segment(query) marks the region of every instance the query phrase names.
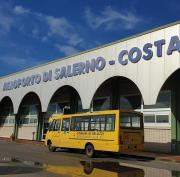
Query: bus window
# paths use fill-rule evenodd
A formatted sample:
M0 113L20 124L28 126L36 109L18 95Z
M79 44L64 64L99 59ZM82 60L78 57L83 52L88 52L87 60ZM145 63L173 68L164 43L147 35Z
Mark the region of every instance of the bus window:
M114 131L115 129L115 115L106 115L106 131Z
M60 120L56 120L56 122L54 126L54 131L60 131L60 122L61 124Z
M139 128L141 127L140 119L141 118L137 116L133 116L132 119L132 127Z
M62 121L62 126L61 131L69 131L70 125L70 118L64 118Z
M131 127L131 118L126 115L122 115L121 113L120 123L121 127Z
M60 120L53 120L53 121L49 123L49 129L47 130L52 131L59 131L60 129Z
M125 128L141 128L142 126L142 121L143 121L140 115L131 113L123 113L125 112L121 113L120 118L120 127Z
M83 123L83 129L84 131L89 130L89 123L90 117L82 117Z
M53 131L54 129L54 127L56 120L54 120L49 123L49 128L48 129L49 131Z
M103 115L99 116L91 116L90 129L91 131L96 130L101 131L105 131L105 116Z
M90 117L86 116L82 117L78 116L79 117L73 117L71 120L71 130L74 131L85 131L89 130L89 125Z

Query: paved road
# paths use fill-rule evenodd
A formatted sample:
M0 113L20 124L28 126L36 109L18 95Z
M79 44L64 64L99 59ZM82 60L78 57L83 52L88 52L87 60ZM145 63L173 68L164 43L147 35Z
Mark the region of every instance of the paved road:
M76 177L83 176L97 176L97 177L101 176L114 177L122 176L139 177L143 176L150 177L172 177L180 175L180 163L156 161L148 159L138 158L127 156L121 156L113 154L98 154L97 157L90 160L82 152L78 151L73 152L66 150L58 150L57 152L49 153L45 147L41 145L21 144L0 140L0 176L7 176L22 177L20 176L33 177L46 176L50 177L63 176L63 177L70 176Z

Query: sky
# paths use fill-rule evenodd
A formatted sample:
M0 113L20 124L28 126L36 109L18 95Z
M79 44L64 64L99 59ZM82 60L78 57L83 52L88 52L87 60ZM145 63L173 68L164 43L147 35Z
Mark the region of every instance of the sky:
M35 66L68 56L72 55L76 53L90 49L119 40L160 26L180 20L180 0L126 0L0 0L0 77L6 75L26 69Z

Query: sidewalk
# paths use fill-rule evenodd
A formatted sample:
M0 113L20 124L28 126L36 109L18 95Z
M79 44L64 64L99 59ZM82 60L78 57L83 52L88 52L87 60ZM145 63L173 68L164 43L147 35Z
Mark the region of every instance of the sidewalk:
M14 142L18 143L27 144L31 144L44 145L44 141L28 140L22 139L18 139L14 141Z
M164 161L169 161L177 163L180 163L180 155L169 154L165 153L153 152L148 152L145 151L141 152L128 152L128 155L136 156L141 157L150 158L155 160Z
M18 143L27 144L33 144L44 145L44 141L28 140L22 139L17 139L12 141L10 138L6 138L0 137L0 141L5 141Z
M178 163L180 163L180 155L168 155L161 157L157 157L156 160L166 161L170 161Z

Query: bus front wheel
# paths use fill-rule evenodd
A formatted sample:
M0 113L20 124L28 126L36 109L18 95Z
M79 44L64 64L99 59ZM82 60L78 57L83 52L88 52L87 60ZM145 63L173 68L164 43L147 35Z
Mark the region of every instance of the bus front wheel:
M56 149L56 147L52 146L52 143L51 140L48 144L48 149L50 152L54 152Z
M87 157L91 158L92 157L94 156L94 150L95 152L93 145L91 144L87 144L85 148L86 153Z

